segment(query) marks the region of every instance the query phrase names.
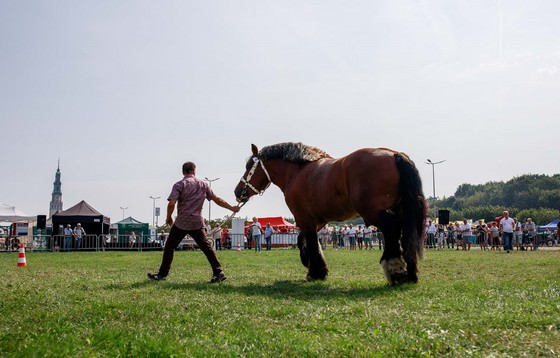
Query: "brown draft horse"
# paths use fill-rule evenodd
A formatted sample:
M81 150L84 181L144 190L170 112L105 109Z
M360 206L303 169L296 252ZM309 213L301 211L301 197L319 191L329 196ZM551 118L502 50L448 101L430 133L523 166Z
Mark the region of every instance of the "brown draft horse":
M328 274L328 268L318 241L317 231L330 221L339 221L361 216L367 225L375 225L384 233L385 248L380 261L387 279L392 284L418 281L417 263L422 254L427 207L418 170L406 154L383 148L360 149L344 157L335 159L320 149L302 144L289 142L268 146L260 150L253 144L251 157L247 161L246 170L234 192L238 202L245 202L254 194L262 194L272 182L284 192L286 203L293 215L300 230L298 244L302 264L308 268L307 280L325 279Z

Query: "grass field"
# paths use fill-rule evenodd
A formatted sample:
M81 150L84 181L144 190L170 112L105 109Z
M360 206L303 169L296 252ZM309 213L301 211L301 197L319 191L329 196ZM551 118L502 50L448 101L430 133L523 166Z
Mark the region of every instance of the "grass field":
M380 251L329 251L325 252L331 270L328 281L305 283L305 272L296 250L276 250L260 253L227 251L218 252L229 280L219 284L208 284L211 272L202 252L177 252L170 277L165 282L151 282L146 279L146 272L158 269L162 252L50 253L27 253L27 267L17 268L17 253L0 254L1 283L0 287L0 357L86 356L109 357L125 356L182 357L287 356L300 357L377 356L384 357L407 356L560 356L560 251L516 252L512 253L471 251L428 251L420 264L420 281L417 285L387 286L379 264Z

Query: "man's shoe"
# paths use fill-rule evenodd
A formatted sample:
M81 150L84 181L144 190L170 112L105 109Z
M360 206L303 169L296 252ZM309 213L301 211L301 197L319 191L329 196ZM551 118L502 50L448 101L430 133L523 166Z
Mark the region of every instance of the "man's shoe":
M161 281L166 279L166 276L162 276L158 274L152 273L148 273L147 275L149 279L156 281Z
M222 272L218 274L213 276L210 281L210 283L216 283L221 282L227 279L223 272Z

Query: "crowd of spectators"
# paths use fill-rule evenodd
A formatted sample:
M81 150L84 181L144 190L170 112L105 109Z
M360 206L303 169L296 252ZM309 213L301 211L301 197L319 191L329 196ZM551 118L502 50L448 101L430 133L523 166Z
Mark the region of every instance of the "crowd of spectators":
M324 250L329 246L336 250L341 250L345 249L352 250L374 250L376 246L381 250L384 245L384 238L382 232L375 227L371 226L359 225L348 224L343 226L335 227L330 227L326 226L320 229L318 233L319 242Z
M446 225L437 224L428 219L426 226L426 233L425 248L437 250L449 249L469 251L473 246L479 246L481 250L490 250L510 252L516 250L520 251L527 250L537 250L539 246L539 238L537 234L537 227L530 217L521 222L516 218L510 218L507 211L497 220L487 224L481 221L473 223L465 219L461 222L457 222ZM318 237L323 249L331 245L333 249L366 250L371 250L377 247L382 250L384 244L383 233L376 228L349 224L338 227L325 226L318 231ZM554 245L558 245L558 236L560 225L554 232L546 232L541 235L547 236L547 241L551 241Z
M504 212L504 217L498 221L494 221L487 224L483 222L469 223L465 218L462 223L457 222L446 225L437 225L429 221L426 230L426 241L425 245L427 249L442 249L447 248L461 250L470 250L471 246L478 245L481 250L504 250L508 252L515 250L521 251L526 250L537 250L539 246L539 241L537 233L537 227L531 218L527 218L523 223L516 218L509 218L509 213ZM558 244L558 228L553 232L544 233L546 236L551 238L554 245Z

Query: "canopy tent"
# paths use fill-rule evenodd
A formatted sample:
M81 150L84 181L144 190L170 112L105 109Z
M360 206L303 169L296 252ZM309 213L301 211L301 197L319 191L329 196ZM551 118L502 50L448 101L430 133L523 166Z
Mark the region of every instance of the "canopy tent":
M297 227L293 224L287 221L282 217L264 217L260 218L257 218L257 220L261 225L264 231L268 223L270 223L273 229L278 230L283 233L287 232L291 229L293 229ZM247 229L251 224L250 222L249 224L245 226L245 233Z
M142 243L147 243L150 237L150 231L148 223L143 223L131 217L129 217L116 223L118 231L119 239L119 243L124 243L128 242L127 236L134 232L137 237L137 242L140 242L140 238L143 238Z
M543 231L548 229L549 231L553 231L557 229L557 226L560 221L560 219L555 219L546 225L540 226L539 225L539 230L541 230Z
M53 235L62 235L64 232L59 232L61 227L65 227L68 223L74 228L79 222L88 235L93 235L108 234L110 226L110 218L100 213L86 202L83 199L82 201L70 208L61 212L58 212L52 216L53 230Z
M0 221L14 222L15 221L36 221L36 216L30 216L26 214L15 208L15 206L11 206L4 204L0 204Z

